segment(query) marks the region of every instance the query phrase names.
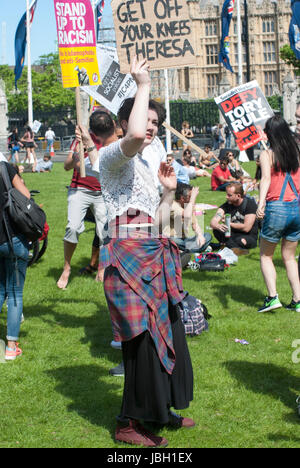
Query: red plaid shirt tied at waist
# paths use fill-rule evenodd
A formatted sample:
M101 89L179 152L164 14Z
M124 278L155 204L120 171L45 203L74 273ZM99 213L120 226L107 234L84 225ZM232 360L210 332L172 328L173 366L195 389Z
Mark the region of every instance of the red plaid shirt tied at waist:
M178 247L167 238L140 238L114 239L105 247L101 249L101 266L105 268L109 266L115 267L106 270L104 284L105 293L111 315L114 337L115 341L129 341L145 331L149 331L154 342L160 361L168 373L172 374L175 363L175 354L169 312L169 301L174 305L178 304L186 295L182 285L181 268Z

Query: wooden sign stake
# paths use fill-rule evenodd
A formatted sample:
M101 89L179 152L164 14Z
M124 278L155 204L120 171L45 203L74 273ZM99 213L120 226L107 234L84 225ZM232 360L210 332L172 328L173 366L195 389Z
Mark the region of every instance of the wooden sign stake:
M81 110L80 90L80 87L76 87L76 107L77 119L77 123L79 126L82 125ZM84 159L84 152L82 140L79 144L80 167L80 176L84 178L86 175Z

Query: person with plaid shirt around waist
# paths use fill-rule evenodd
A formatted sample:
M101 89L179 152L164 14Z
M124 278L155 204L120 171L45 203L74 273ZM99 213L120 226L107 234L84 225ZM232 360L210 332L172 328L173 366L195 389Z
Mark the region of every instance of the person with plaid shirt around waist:
M111 241L102 252L102 264L105 268L104 289L111 316L115 340L122 341L122 347L125 375L123 398L121 412L117 419L116 440L136 445L149 446L167 446L167 440L150 432L141 423L153 422L180 427L190 427L196 425L191 418L184 418L172 412L171 408L186 409L193 398L193 373L183 325L176 306L185 296L182 285L179 252L177 246L168 239L157 236L155 227L164 222L164 218L169 216L177 182L173 168L165 163L161 164L158 176L164 191L160 200L151 171L142 157L142 150L153 142L164 119L159 105L149 99L150 87L149 64L144 60L134 59L131 72L137 84L136 99L125 100L118 114L119 120L125 134L124 138L102 148L99 153L95 150L90 152L89 157L93 169L99 173L103 196L107 207ZM90 135L84 127L77 127L76 132L78 140L82 139L84 145L90 146Z

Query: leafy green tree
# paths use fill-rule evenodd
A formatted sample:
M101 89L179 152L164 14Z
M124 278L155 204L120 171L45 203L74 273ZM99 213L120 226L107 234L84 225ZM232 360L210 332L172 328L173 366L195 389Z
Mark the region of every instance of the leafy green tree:
M280 56L281 58L286 64L291 65L294 67L294 71L297 76L300 76L300 60L297 59L295 54L294 52L289 45L284 45L280 50Z
M41 56L32 68L32 90L33 108L37 111L46 111L65 109L75 109L75 94L73 89L63 88L62 84L61 73L58 54L50 54ZM26 111L28 107L27 80L27 67L24 67L23 73L18 83L18 91L15 90L14 77L14 73L13 68L6 65L0 65L0 77L5 81L9 113Z

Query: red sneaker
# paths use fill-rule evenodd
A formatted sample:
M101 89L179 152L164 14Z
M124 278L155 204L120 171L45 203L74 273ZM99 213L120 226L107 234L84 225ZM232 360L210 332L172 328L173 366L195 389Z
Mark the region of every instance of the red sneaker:
M135 445L141 445L145 447L163 447L167 446L168 442L165 438L157 436L152 433L146 429L138 422L130 419L128 425L124 426L118 424L115 433L115 440Z
M188 428L194 427L196 424L194 420L190 418L182 417L171 411L169 413L169 421L168 425L179 428L183 427Z
M5 360L11 361L16 359L18 357L22 355L22 350L18 347L18 343L16 343L16 347L14 349L6 347L5 358Z

